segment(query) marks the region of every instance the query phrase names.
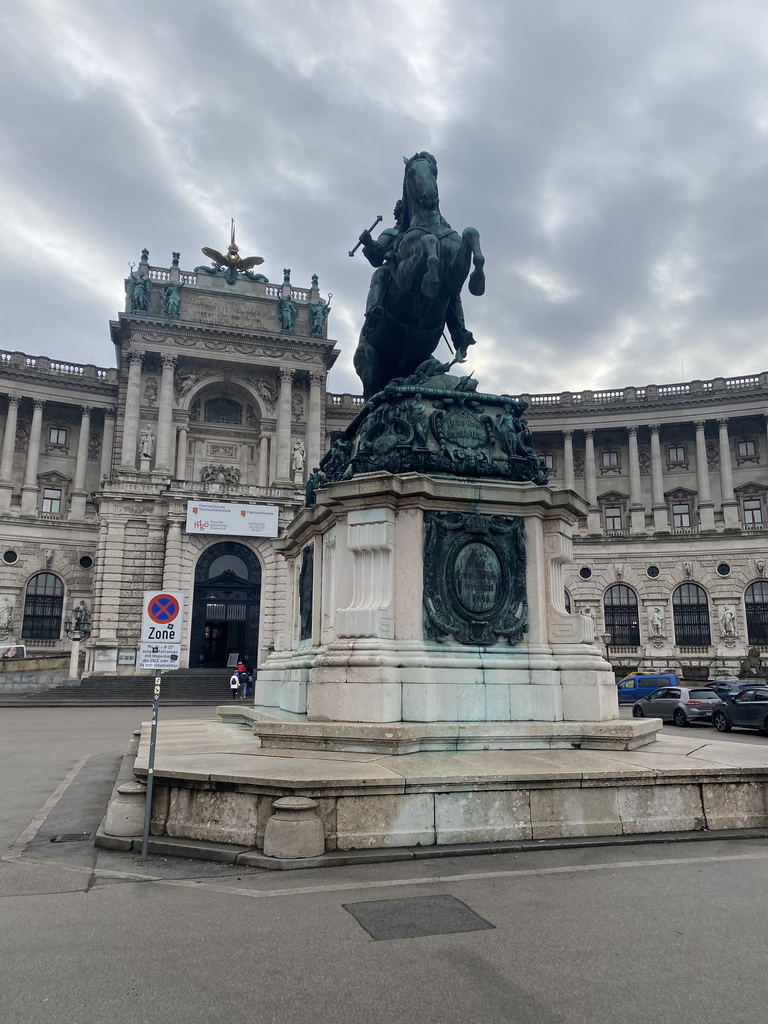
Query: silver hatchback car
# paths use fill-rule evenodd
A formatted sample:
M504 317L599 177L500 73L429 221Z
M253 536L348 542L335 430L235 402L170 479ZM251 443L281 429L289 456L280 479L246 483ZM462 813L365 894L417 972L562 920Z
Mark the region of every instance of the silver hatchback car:
M648 717L656 717L666 721L670 721L679 726L686 726L693 722L711 722L713 713L718 708L723 707L724 703L712 689L677 687L665 687L654 691L646 697L639 699L633 706L633 716L637 718Z

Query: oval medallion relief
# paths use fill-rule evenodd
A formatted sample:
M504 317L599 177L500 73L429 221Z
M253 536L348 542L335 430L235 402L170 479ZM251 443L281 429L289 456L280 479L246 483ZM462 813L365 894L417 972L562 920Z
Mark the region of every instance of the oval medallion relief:
M488 545L478 542L471 542L463 547L456 556L454 567L454 575L456 590L459 599L469 613L480 614L489 612L497 602L501 584L501 565L495 553Z

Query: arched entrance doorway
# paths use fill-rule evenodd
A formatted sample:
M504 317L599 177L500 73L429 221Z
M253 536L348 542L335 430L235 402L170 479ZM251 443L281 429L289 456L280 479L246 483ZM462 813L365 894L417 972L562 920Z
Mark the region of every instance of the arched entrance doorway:
M233 542L222 542L207 549L199 558L196 569L190 644L190 667L226 667L232 656L248 661L256 668L261 586L261 568L257 556L244 545Z

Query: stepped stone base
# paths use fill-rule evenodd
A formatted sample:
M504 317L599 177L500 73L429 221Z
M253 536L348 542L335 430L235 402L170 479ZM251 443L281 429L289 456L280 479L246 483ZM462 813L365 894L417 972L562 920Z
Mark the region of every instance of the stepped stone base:
M153 834L263 849L266 826L280 797L299 796L317 800L326 850L358 850L554 838L767 827L768 823L768 747L710 740L702 729L660 740L636 750L467 750L396 755L263 748L244 723L160 720L158 731L152 822ZM146 777L150 723L145 724L134 770L139 777Z
M252 731L265 749L324 750L398 755L430 751L539 749L543 748L631 750L652 742L661 726L660 719L615 720L604 722L553 722L531 721L507 722L408 722L386 723L326 722L309 721L306 716L275 713L272 709L231 707L217 707L217 713L222 721L234 720L252 723Z

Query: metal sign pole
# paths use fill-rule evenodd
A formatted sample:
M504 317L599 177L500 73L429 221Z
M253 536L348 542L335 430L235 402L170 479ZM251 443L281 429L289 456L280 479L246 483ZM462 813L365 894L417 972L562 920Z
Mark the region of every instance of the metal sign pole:
M154 768L158 713L161 684L161 675L155 675L154 684L151 727L148 761L147 787L143 836L142 843L141 859L146 862L148 854L148 844L151 822Z

